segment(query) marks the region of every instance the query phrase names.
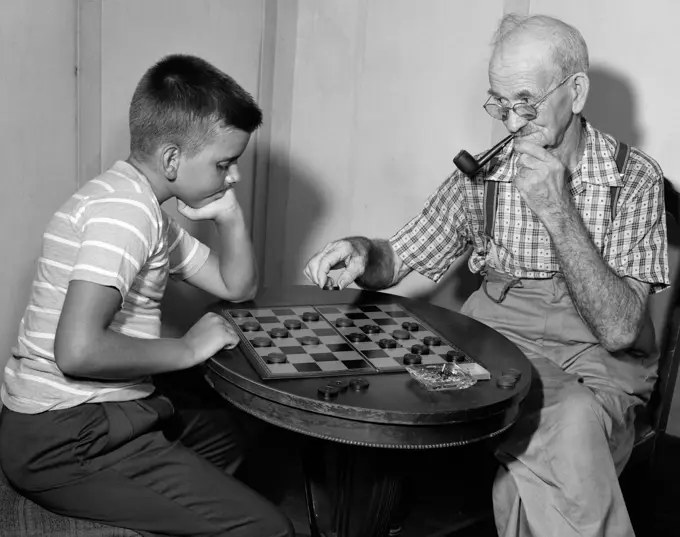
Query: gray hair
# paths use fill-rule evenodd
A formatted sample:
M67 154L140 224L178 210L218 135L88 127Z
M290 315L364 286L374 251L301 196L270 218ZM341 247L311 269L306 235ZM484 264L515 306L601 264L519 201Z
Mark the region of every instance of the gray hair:
M537 15L527 16L511 13L502 18L493 39L494 54L500 46L518 36L526 33L545 40L550 46L553 59L556 65L562 72L563 77L580 72L587 72L589 67L588 51L586 43L581 33L574 27L558 19L543 15Z

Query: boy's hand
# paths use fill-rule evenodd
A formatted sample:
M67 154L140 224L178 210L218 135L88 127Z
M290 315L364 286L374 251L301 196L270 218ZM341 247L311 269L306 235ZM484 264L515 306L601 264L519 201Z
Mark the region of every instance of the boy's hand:
M240 211L241 209L237 199L232 185L228 185L222 197L215 200L200 208L192 208L177 198L177 206L178 212L189 219L194 221L203 220L216 220L221 217L227 216Z
M192 351L193 355L189 367L199 364L211 357L224 348L231 349L235 347L239 342L239 337L233 326L223 317L213 312L206 314L196 323L192 326L182 338Z

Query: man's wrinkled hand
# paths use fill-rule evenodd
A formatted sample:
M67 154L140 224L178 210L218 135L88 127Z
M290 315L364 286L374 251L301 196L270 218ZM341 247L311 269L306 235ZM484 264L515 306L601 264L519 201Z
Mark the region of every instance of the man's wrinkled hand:
M521 196L533 212L543 221L553 215L560 215L569 209L571 202L569 195L567 183L567 169L559 159L545 149L527 140L517 139L514 145L514 149L519 155L516 174L513 181Z

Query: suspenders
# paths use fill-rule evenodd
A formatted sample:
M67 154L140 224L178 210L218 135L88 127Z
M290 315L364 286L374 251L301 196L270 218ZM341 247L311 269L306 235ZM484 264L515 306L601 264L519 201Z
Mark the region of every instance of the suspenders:
M484 188L483 212L484 214L484 231L487 238L493 238L493 232L497 207L499 181L485 181ZM629 157L630 149L628 145L622 142L617 142L614 158L619 173L622 177ZM610 189L610 198L611 220L615 219L617 212L617 204L621 187L613 186Z

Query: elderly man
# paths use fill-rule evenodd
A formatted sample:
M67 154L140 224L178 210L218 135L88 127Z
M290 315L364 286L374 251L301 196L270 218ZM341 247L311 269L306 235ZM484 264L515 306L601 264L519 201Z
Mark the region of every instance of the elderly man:
M368 290L392 287L414 269L435 281L471 245L470 270L484 274L483 286L467 300L461 311L493 327L518 345L534 365L534 380L521 418L496 452L501 465L494 486L494 509L499 535L616 536L634 535L617 479L632 450L634 409L648 400L655 381L658 351L646 308L648 296L669 286L662 172L656 162L637 149L621 146L610 136L595 129L581 116L589 91L587 47L580 33L573 27L547 16L520 17L512 14L501 21L489 66L490 91L484 109L517 136L496 159L470 178L456 170L428 200L423 210L388 241L352 237L329 243L309 261L304 273L315 285L324 286L330 269L345 266L337 281L341 289L354 281Z

